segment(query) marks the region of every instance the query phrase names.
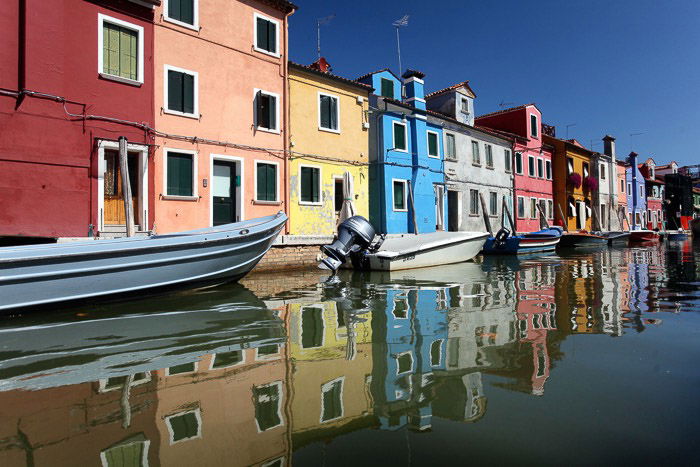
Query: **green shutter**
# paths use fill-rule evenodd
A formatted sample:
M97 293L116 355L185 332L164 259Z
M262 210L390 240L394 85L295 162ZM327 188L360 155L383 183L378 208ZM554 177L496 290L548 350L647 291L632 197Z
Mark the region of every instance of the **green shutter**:
M194 437L198 434L199 422L194 412L190 412L182 415L172 417L168 420L172 429L173 437L173 441L177 441Z
M268 45L266 49L267 50L272 53L277 53L276 46L276 25L272 22L266 20L267 26L267 37Z
M180 16L178 20L191 25L194 25L194 0L176 0L180 5Z
M167 92L168 96L168 110L182 111L183 107L183 73L171 70L168 70L168 88Z
M320 169L311 168L312 178L312 202L319 202L320 186Z
M433 133L428 133L428 154L432 156L436 156L438 153L438 148L437 135Z
M383 97L394 98L394 85L393 81L390 80L385 78L381 78L381 94Z
M138 34L136 31L105 22L103 22L103 65L102 72L108 74L135 80L138 79Z
M166 194L176 196L193 196L193 157L188 154L169 152L167 155L167 189Z
M183 108L182 112L191 114L194 113L194 77L195 76L183 73L183 86L182 90Z
M276 165L261 163L257 165L257 199L260 201L276 201Z
M168 0L168 16L173 19L180 20L181 16L181 0Z
M306 202L311 201L310 178L310 168L306 167L301 167L300 172L301 170L301 201Z
M269 163L267 173L267 201L277 201L277 195L276 191L277 187L276 176L276 170L277 166Z
M268 96L269 121L268 129L277 129L276 114L276 98L272 96Z
M404 193L405 185L403 182L397 182L395 181L393 185L393 190L394 198L393 202L394 206L394 209L405 209L404 203L405 195Z
M267 27L268 22L264 19L259 17L256 19L257 27L257 32L256 43L258 48L264 50L269 50L268 36Z
M337 381L331 384L329 389L323 392L323 412L322 417L323 421L334 419L342 416L342 403L341 399L342 389L342 381Z
M279 417L278 409L280 397L279 390L279 386L275 385L268 385L270 386L256 387L253 388L253 393L255 404L255 416L261 432L279 425L281 421Z
M323 309L316 307L304 307L302 310L302 348L306 348L321 347L323 340L323 333L324 329L323 322Z
M394 134L394 148L404 150L406 149L406 129L404 125L396 123L393 124Z

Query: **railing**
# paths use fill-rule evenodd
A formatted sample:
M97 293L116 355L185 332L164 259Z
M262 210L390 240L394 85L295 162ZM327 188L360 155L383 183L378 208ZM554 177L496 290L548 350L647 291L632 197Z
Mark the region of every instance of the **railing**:
M553 125L548 125L542 122L541 127L541 133L552 137L556 137L556 127Z

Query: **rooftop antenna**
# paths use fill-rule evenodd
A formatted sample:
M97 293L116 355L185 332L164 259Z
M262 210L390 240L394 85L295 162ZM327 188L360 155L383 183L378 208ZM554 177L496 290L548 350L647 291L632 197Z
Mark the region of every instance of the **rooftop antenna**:
M396 29L397 45L398 57L399 69L398 73L400 77L402 73L403 73L400 50L399 27L406 27L408 24L409 15L407 14L401 18L393 22L392 24Z
M645 134L646 131L644 130L639 130L635 132L629 134L630 138L630 151L634 150L633 149L633 137Z
M569 128L577 125L576 123L572 123L565 126L566 130L566 138L568 141L569 137Z
M321 25L323 25L329 23L335 17L335 13L330 15L322 18L317 19L317 53L319 61L321 57L321 48L320 35Z
M512 105L515 103L511 102L506 102L502 101L498 104L501 109L503 109L510 105Z

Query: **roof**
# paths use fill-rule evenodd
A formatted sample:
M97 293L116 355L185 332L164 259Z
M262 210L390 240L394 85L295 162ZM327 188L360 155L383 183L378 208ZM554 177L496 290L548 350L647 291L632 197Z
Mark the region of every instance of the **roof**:
M383 72L388 72L394 76L397 80L401 81L401 79L388 68L384 68L373 72L367 73L355 79L354 81L359 81L368 77L375 74Z
M284 0L260 0L260 1L286 13L290 13L298 9L298 6L288 1Z
M422 72L417 70L412 69L408 69L402 74L402 78L407 79L411 77L415 77L419 79L423 79L425 77L425 73Z
M575 139L568 139L566 141L576 146L581 148L586 149L582 144Z
M455 90L465 86L475 99L476 95L472 89L469 85L469 81L468 80L453 85L443 89L430 93L425 96L426 99L443 94L447 92Z
M141 3L141 4L145 3L149 5L156 6L160 6L161 4L161 0L128 0L131 1L133 3Z
M489 128L473 126L467 124L459 121L451 117L436 111L430 110L426 110L426 113L443 119L455 124L469 128L486 133L499 138L504 139L511 140L515 138L520 138L519 136L504 132L496 131Z
M515 111L524 109L528 107L529 106L533 106L537 107L535 103L528 103L530 104L526 104L519 106L510 108L482 115L475 117L477 119L494 116L496 115L508 113Z
M340 82L347 85L353 86L367 92L373 92L373 87L366 84L357 82L357 81L341 77L337 75L332 74L328 72L323 72L317 69L304 65L289 61L289 66L320 77L324 77L332 80Z

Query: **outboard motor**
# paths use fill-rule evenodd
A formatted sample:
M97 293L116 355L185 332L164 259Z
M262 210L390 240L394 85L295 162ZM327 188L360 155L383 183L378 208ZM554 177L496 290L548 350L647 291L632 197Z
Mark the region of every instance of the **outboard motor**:
M496 234L494 238L494 244L495 248L501 248L505 247L506 241L510 234L510 231L504 227L503 226Z
M340 266L344 263L349 255L354 252L358 252L369 247L375 236L375 230L366 218L359 216L353 216L342 222L338 227L338 232L336 240L330 245L321 246L321 251L328 256L322 259L322 264L335 273Z

